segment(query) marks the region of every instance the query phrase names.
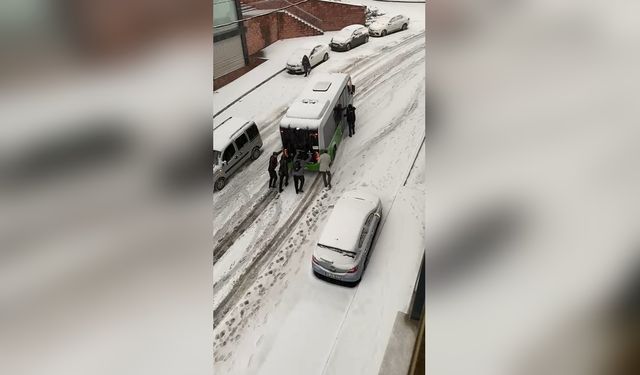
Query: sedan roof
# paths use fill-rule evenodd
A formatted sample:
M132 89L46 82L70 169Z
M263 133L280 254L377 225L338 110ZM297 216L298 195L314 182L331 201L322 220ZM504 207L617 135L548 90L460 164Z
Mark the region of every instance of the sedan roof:
M357 190L345 193L337 202L324 229L318 242L320 244L344 250L351 251L355 248L360 235L361 229L369 213L377 207L379 199L372 194Z
M340 31L354 31L358 29L362 28L365 26L358 24L352 24L354 25L350 25L345 27Z

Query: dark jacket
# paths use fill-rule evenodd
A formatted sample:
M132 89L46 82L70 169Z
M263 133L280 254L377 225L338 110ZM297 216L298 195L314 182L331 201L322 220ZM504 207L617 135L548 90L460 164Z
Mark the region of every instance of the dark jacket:
M282 176L289 175L289 159L284 155L280 158L279 169L279 174Z
M304 171L306 164L311 162L313 160L313 156L311 154L307 159L298 158L298 157L294 158L293 165L293 170L292 174L295 176L300 176L304 175ZM299 166L298 170L296 167Z
M302 61L302 63L303 67L308 68L310 68L310 63L309 58L305 55L304 54Z
M271 171L275 171L278 164L278 162L277 155L271 155L269 162L269 165L268 170Z
M348 122L351 123L355 123L356 119L355 109L357 109L353 106L348 106L346 109L346 117Z
M342 119L342 114L344 109L340 103L338 103L334 109L334 119L337 125L338 122L339 124L341 117Z

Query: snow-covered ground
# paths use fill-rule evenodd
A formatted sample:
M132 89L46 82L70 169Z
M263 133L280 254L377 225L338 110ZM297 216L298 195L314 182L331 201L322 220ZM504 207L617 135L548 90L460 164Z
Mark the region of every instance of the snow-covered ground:
M356 136L342 140L333 168L333 190L325 190L315 173L306 173L305 194L296 195L292 185L281 194L268 190L267 162L269 154L281 147L277 124L290 103L309 81L302 76L280 73L221 113L216 120L237 116L253 119L259 126L264 143L263 154L257 161L245 165L214 198L214 350L216 374L375 374L382 359L396 311L406 311L424 248L424 181L425 59L424 4L368 3L388 12L404 12L413 19L409 30L380 38L371 38L369 43L344 53L331 52L331 59L311 72L349 72L356 86L355 106L357 110ZM334 285L315 278L310 269L311 252L332 206L344 191L364 186L382 198L383 220L369 264L361 283L355 289ZM321 36L280 41L265 49L265 55L271 59L241 78L214 93L214 113L282 68L289 53L300 44L317 40L330 41L331 32Z

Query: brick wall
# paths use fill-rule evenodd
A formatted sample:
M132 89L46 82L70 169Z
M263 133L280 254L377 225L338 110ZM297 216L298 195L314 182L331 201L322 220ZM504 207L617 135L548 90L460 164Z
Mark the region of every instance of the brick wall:
M278 40L279 28L279 20L278 13L274 13L251 19L245 23L245 27L248 55L252 55Z
M366 6L318 0L310 0L297 6L288 8L286 10L307 21L325 31L335 31L352 24L364 24L366 19L365 12ZM274 9L281 8L299 1L300 0L290 0L289 3L283 0L244 0L242 1L258 9Z
M366 6L348 4L317 0L310 0L305 3L299 5L298 7L322 20L322 24L321 28L325 31L334 31L339 30L346 26L353 24L360 24L364 25L366 19L365 12Z
M278 34L280 39L294 38L306 36L310 36L321 35L321 33L305 24L282 12L278 12L279 17L278 20Z

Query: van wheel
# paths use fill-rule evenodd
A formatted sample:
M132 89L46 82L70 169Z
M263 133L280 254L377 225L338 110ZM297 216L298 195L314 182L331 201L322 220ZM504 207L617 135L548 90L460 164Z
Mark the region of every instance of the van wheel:
M258 159L261 153L259 147L257 147L257 146L253 148L250 158L255 161L256 160Z
M351 44L349 43L347 43L346 48L348 50L352 49L351 48Z
M387 35L387 30L383 30L381 34L383 37Z
M226 181L224 177L221 177L217 179L214 185L215 190L218 191L224 188Z
M404 25L403 23L402 30L407 30L408 26L406 23Z

